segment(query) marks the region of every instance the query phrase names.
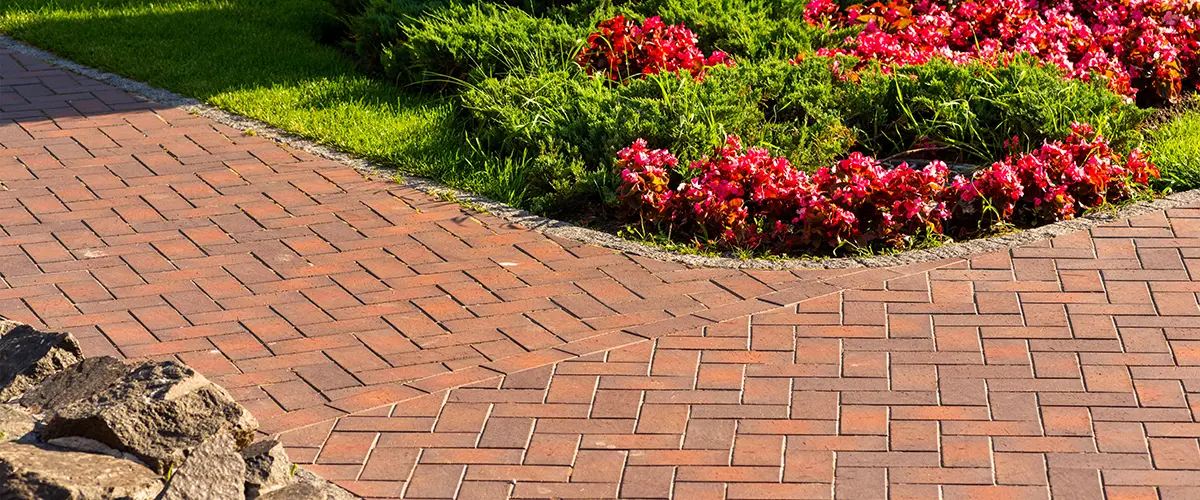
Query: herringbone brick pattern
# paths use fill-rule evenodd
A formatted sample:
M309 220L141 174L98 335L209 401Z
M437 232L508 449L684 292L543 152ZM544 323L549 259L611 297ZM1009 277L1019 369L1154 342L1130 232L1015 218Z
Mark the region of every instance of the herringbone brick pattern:
M1001 253L980 255L966 262L811 299L800 303L503 376L285 434L294 455L314 461L313 468L365 496L421 498L639 498L720 499L927 498L1200 499L1200 384L1200 309L1190 268L1200 263L1200 209L1163 212Z
M0 51L0 315L76 334L91 354L181 359L227 387L300 462L368 498L981 498L1200 499L1200 314L1193 268L1200 260L1200 209L1171 210L1005 252L895 269L774 272L692 269L544 236L389 182L366 179L351 169L175 109L161 106L22 56Z

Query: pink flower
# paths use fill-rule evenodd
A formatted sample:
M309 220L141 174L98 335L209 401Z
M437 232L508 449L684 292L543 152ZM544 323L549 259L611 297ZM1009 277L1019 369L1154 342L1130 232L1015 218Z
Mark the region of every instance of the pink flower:
M1196 17L1199 10L1184 0L968 0L955 3L933 0L894 0L885 6L877 3L869 7L858 5L840 9L830 0L815 0L809 3L804 17L813 25L835 24L839 25L866 24L858 35L847 39L843 48L819 50L818 55L851 55L865 61L876 60L888 67L922 64L937 56L961 63L966 61L1007 62L1017 53L1029 53L1045 64L1056 66L1071 78L1086 80L1102 77L1110 89L1132 99L1144 87L1162 100L1176 100L1185 88L1196 88L1200 80L1200 31Z
M676 159L664 150L650 150L643 139L618 153L619 197L642 220L668 227L672 234L690 234L706 245L740 248L764 248L779 252L834 250L845 244L902 248L911 244L915 235L970 232L997 222L1031 225L1073 217L1084 210L1129 198L1159 173L1139 150L1122 159L1112 151L1105 139L1088 126L1076 123L1067 139L1046 142L1031 153L1015 154L969 175L950 176L948 166L936 160L918 169L906 164L888 168L869 156L856 153L809 176L792 168L785 158L773 157L763 148L745 148L736 136L731 136L711 155L690 165L700 174L670 190L668 169L677 165Z

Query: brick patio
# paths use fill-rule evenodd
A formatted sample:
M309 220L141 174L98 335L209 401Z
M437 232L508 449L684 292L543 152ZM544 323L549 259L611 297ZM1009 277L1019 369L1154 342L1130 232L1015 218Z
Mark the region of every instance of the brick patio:
M77 335L90 355L180 359L226 387L259 418L264 432L281 437L295 461L367 498L821 498L1200 499L1200 309L1190 272L1200 265L1200 209L1174 209L1008 251L901 268L776 271L692 269L542 235L388 181L367 179L352 169L123 92L20 55L0 52L0 315Z

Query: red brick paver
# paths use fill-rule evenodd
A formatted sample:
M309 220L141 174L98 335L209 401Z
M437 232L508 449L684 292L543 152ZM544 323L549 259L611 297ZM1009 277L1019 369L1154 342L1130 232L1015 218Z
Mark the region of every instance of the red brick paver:
M366 179L351 169L122 92L19 55L0 52L0 315L74 333L92 355L180 359L224 385L262 421L264 432L280 435L295 460L367 498L981 498L1200 499L1200 313L1192 271L1200 259L1200 209L1170 210L1003 252L898 269L775 272L691 269L542 235L384 181Z

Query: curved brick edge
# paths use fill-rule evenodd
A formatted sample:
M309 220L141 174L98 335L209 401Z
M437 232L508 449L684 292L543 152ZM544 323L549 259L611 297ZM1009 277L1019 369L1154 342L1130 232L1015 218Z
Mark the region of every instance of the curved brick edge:
M1158 199L1135 203L1111 212L1104 212L999 236L954 243L928 249L906 251L893 255L864 257L789 259L745 259L683 254L652 245L628 240L612 234L537 215L488 198L456 189L432 179L416 176L404 176L397 181L429 194L450 193L457 199L508 221L542 233L663 261L698 267L777 270L798 269L831 269L861 267L889 267L957 258L1019 246L1153 211L1178 207L1200 201L1200 189L1177 193ZM0 47L17 52L106 83L138 96L160 103L179 107L222 124L243 130L254 130L257 135L318 156L350 166L367 177L397 179L398 174L369 161L283 130L257 120L228 112L189 97L74 62L0 34Z

